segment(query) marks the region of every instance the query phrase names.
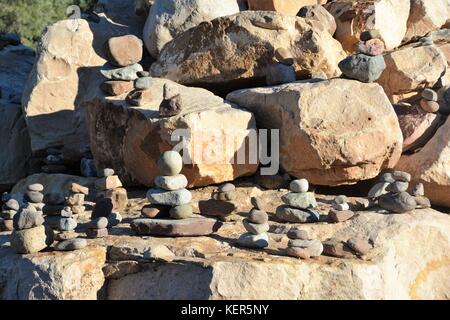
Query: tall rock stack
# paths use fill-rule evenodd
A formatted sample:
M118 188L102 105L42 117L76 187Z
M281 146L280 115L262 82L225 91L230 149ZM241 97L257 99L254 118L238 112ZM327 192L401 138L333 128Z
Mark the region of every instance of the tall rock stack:
M218 190L212 194L212 199L208 200L203 200L199 201L199 209L201 214L205 216L209 216L218 218L224 221L228 221L233 220L233 213L236 213L237 207L234 201L236 198L235 190L235 186L230 183L226 183L218 188Z
M4 203L2 207L2 211L0 215L0 232L8 231L12 231L13 229L13 219L14 217L17 213L20 207L20 205L18 201L14 199L11 198Z
M122 185L120 178L116 175L113 169L107 168L98 172L102 176L95 182L97 202L102 201L105 205L108 200L101 200L104 199L109 199L112 205L111 212L107 215L106 211L102 214L94 217L97 218L101 216L108 218L112 212L118 213L124 210L128 203L128 197L126 189Z
M108 229L107 229L109 222L107 218L105 217L100 217L91 221L88 227L88 229L86 233L87 237L92 238L102 238L108 236Z
M72 183L71 186L70 193L66 200L66 204L70 207L71 210L74 215L80 215L84 214L86 209L85 204L85 199L89 194L89 188L83 186L77 183Z
M285 222L298 223L308 223L319 222L320 214L313 209L317 207L317 203L313 192L308 192L309 188L309 182L305 179L300 179L298 180L293 180L290 184L290 188L291 192L282 196L282 200L286 205L279 206L276 210L276 215L278 219Z
M255 208L250 211L248 218L243 220L243 225L247 232L241 235L237 240L237 242L240 246L250 248L257 248L261 249L267 247L269 244L269 238L267 232L269 231L268 216L266 212Z
M37 184L32 184L27 187L27 190L24 196L24 201L29 204L28 205L33 207L38 211L42 211L44 206L43 199L44 201L44 197L43 193L44 187L42 184L36 183Z
M72 238L75 230L77 226L77 222L73 215L72 207L82 206L84 201L84 196L72 192L67 196L61 193L47 193L44 198L45 204L43 211L45 215L45 224L55 230L59 231L58 235L59 239L65 239Z
M350 206L347 202L347 197L343 195L341 195L336 197L333 201L332 205L333 207L328 214L328 221L334 223L344 222L345 221L350 219L354 216L354 212L350 210Z
M287 255L292 257L304 259L308 259L312 257L319 257L322 253L324 249L323 244L318 240L311 239L307 231L295 228L290 229L287 234L289 239L288 246L286 253Z

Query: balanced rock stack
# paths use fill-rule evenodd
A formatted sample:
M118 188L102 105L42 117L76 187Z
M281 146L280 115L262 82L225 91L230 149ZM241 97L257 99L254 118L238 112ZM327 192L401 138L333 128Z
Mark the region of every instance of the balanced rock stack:
M108 229L109 220L105 217L98 217L100 218L93 219L89 224L88 229L86 233L87 237L92 238L102 238L108 236Z
M44 185L37 183L29 185L28 184L27 190L24 196L24 201L34 208L38 211L42 211L44 206L43 199L44 201L44 194L42 193L44 189Z
M157 188L148 189L147 197L151 205L143 208L142 214L148 218L134 220L131 225L138 235L144 235L177 237L182 236L199 236L211 234L219 229L222 224L213 219L209 219L194 215L191 203L192 195L190 191L186 189L188 182L186 177L181 173L183 162L181 155L177 152L173 151L167 151L162 154L158 162L158 165L161 175L155 178L155 184ZM171 219L159 219L167 216L167 212Z
M41 167L42 172L47 173L63 173L67 172L67 168L64 164L64 161L63 156L61 150L54 148L48 148L46 151L47 155L45 159L44 158L45 165Z
M269 66L266 71L266 84L269 86L273 86L282 84L287 83L296 82L296 74L294 66L294 60L293 56L287 49L283 48L279 48L275 50L273 59L274 63Z
M426 112L431 113L435 113L439 111L440 107L439 103L437 102L438 100L438 95L434 90L427 88L422 91L421 96L420 105L422 109Z
M20 206L19 202L15 199L10 198L4 203L2 207L2 211L0 217L0 232L8 231L12 231L13 229L13 219L14 217L17 213L20 207Z
M357 43L356 48L359 53L350 56L346 58L339 63L339 67L344 75L349 78L358 80L362 82L369 83L373 82L379 79L386 67L386 64L383 55L385 49L385 45L378 30L370 30L361 33L359 42Z
M83 151L83 156L80 163L80 172L82 176L87 177L97 177L97 171L93 157L90 147L91 146L86 146L84 152Z
M295 223L309 223L318 222L320 217L319 213L312 209L317 208L317 203L313 192L308 192L309 188L309 182L305 179L300 179L298 180L293 180L290 184L290 188L291 192L282 196L282 200L286 205L279 206L276 210L276 215L281 221Z
M241 246L251 248L266 248L269 244L269 239L267 233L269 230L268 217L267 212L253 208L250 212L248 218L243 220L243 225L247 232L243 234L238 238L237 243Z
M105 199L103 198L111 199L113 206L112 211L118 213L123 211L126 207L128 203L128 197L126 189L122 187L122 183L119 177L115 173L113 169L107 168L100 171L101 178L96 181L97 199Z
M341 195L336 197L333 201L332 205L333 207L330 211L328 215L328 220L333 223L336 223L343 222L350 219L354 216L354 212L350 210L350 207L345 196Z
M208 200L203 200L199 201L199 209L201 214L205 216L210 216L218 218L224 221L229 221L233 220L233 213L238 209L234 201L236 198L236 189L234 185L230 183L226 183L218 188L218 190L212 194L212 199Z
M18 212L14 217L13 222L14 229L11 235L11 247L16 253L23 254L29 254L38 252L44 249L53 243L53 232L51 229L44 226L44 219L41 211L37 211L35 207L30 205L25 207L21 207Z
M323 253L324 248L320 240L314 240L310 238L307 231L294 228L290 229L287 234L289 239L288 246L286 253L287 255L292 257L304 259L308 259L312 257L318 257Z
M71 187L69 194L66 198L66 204L74 215L80 215L84 214L86 209L85 204L85 199L89 194L89 188L83 186L77 183L72 182Z

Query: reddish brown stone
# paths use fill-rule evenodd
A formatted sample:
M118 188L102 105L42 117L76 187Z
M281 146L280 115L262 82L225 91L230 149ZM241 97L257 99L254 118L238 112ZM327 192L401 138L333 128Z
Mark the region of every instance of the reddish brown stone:
M385 50L385 46L383 41L379 39L371 39L367 41L361 41L357 43L356 48L359 52L367 55L374 56L381 55L383 54Z
M347 244L356 254L360 255L364 255L368 253L371 248L371 246L367 240L355 237L354 238L350 238L347 242Z
M433 101L429 101L424 99L421 99L420 104L421 108L425 111L430 113L434 113L438 111L440 107L438 102Z
M141 213L143 217L150 218L162 218L169 217L170 206L156 205L147 205L142 208Z
M86 232L87 237L90 238L102 238L108 236L108 229L104 228L105 229L88 229Z
M134 106L142 106L151 103L154 99L153 94L152 96L151 90L134 90L127 95L126 100L128 103Z
M199 209L201 214L207 216L221 217L225 217L232 214L237 208L235 204L231 202L222 201L218 200L210 199L212 200L205 200L199 201Z
M176 237L203 236L211 234L219 230L222 225L222 223L213 219L201 218L188 218L180 220L146 219L136 219L131 224L132 229L139 235L141 235L171 237Z
M0 232L11 231L13 231L13 220L6 220L0 219Z
M310 258L310 254L307 249L296 247L290 247L286 249L286 251L287 255L292 257L304 259L308 259Z
M106 93L112 96L116 96L124 94L129 92L133 90L134 86L132 81L131 81L110 80L105 82L101 85L101 89Z
M121 188L117 188L100 192L97 195L101 198L108 198L112 199L113 205L113 211L118 212L122 212L126 207L128 203L128 198L126 189L119 187Z
M323 242L324 252L323 250L323 255L325 255L338 258L351 258L353 257L353 253L352 251L345 242L337 240L338 239L330 239L330 240Z
M109 39L107 45L108 61L112 64L119 67L124 67L138 63L142 59L143 51L143 42L137 37L133 35L127 35L119 37L114 37Z
M328 218L330 222L336 223L343 222L350 219L354 216L354 212L349 210L342 211L334 210L336 209L331 209L328 215Z

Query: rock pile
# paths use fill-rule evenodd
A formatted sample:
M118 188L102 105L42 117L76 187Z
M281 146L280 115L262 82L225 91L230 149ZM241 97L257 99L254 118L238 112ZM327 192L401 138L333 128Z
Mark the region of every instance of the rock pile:
M434 90L427 88L422 91L421 95L422 99L420 101L420 105L422 109L426 112L431 113L435 113L439 111L440 107L439 103L437 102L438 100L438 95Z
M38 211L42 211L44 206L43 199L44 201L44 194L42 193L45 187L41 184L37 183L35 184L28 185L27 190L24 196L24 201L29 204L28 205L33 207Z
M45 159L44 160L45 165L41 167L42 172L47 173L66 173L68 168L64 165L64 161L62 153L60 149L52 148L48 148L46 151L47 155Z
M333 207L330 211L328 215L328 218L329 222L336 223L343 222L350 219L354 216L354 212L350 210L350 207L345 196L341 195L342 196L337 196L333 201L332 205Z
M237 210L237 206L234 201L236 197L235 192L235 186L230 183L226 183L218 188L218 190L212 194L212 199L208 200L199 200L199 209L201 214L205 216L209 216L216 217L224 221L228 221L233 220L233 213Z
M2 207L2 211L0 215L0 232L8 231L12 231L13 229L13 221L14 217L17 213L20 207L20 206L19 202L15 199L10 198L4 203Z
M243 225L247 232L243 234L237 239L237 243L241 246L249 248L259 248L261 249L267 247L269 244L269 238L267 233L269 230L268 217L267 212L254 208L250 212L248 218L243 220Z
M86 233L87 237L92 238L102 238L108 236L108 231L107 226L108 228L109 220L105 217L98 217L100 218L93 219L89 224L88 229Z
M120 178L116 175L113 169L107 168L99 171L101 178L97 180L95 185L97 193L96 194L98 200L106 198L111 200L113 206L112 211L118 213L122 212L126 207L128 203L128 195L126 189L122 185Z
M276 215L281 221L295 223L309 223L318 222L320 217L319 213L313 209L317 207L317 203L313 192L308 192L309 188L309 182L305 179L301 179L297 180L293 180L290 184L290 192L282 196L282 200L286 205L279 206L276 210Z
M304 259L308 259L312 257L318 257L323 253L324 248L321 241L311 239L307 231L295 228L290 229L287 234L289 239L288 246L286 253L287 255L292 257Z

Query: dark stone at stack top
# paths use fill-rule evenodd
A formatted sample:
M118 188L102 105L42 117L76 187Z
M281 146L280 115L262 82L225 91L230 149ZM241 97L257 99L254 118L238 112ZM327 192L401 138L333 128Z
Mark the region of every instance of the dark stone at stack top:
M113 204L112 199L108 198L101 198L103 199L98 200L94 208L92 215L92 219L96 219L102 217L106 217L107 219L112 212L113 208Z

